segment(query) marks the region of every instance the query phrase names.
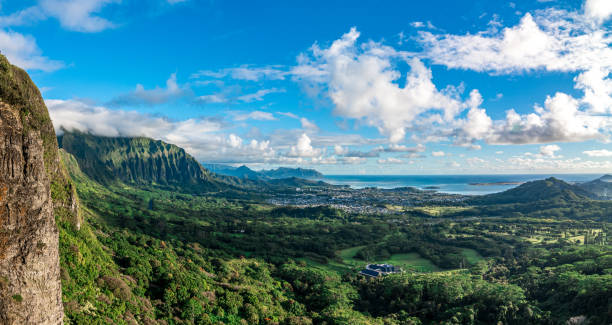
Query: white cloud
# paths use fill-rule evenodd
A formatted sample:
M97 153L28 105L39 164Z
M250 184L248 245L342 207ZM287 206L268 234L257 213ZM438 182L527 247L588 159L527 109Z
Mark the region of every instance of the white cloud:
M233 119L237 121L252 120L267 121L276 120L276 118L272 113L261 111L253 111L248 113L238 114Z
M261 89L254 93L242 95L237 97L237 101L248 102L260 101L263 100L264 96L268 95L268 94L284 92L284 89L270 88L272 89Z
M367 160L366 158L360 157L343 157L342 160L343 163L347 164L351 164L353 165L358 164L362 164L366 162Z
M587 160L581 160L580 158L560 159L553 160L542 158L534 158L512 157L506 161L497 165L495 168L506 171L529 172L535 171L542 172L553 172L557 173L562 172L607 172L612 169L612 161L608 160L599 162Z
M41 0L38 5L50 16L57 18L62 26L66 29L83 32L98 32L106 29L115 27L115 24L101 17L94 15L101 11L103 7L109 4L118 2L120 0Z
M608 0L586 0L584 6L585 14L589 17L593 18L599 24L603 22L609 18L612 14L612 2Z
M99 32L107 29L117 27L114 23L97 15L108 5L114 3L119 3L121 0L39 0L37 5L27 8L9 15L0 17L0 26L5 27L29 25L42 20L52 17L58 19L62 27L68 30L83 32Z
M335 145L334 148L334 153L337 155L344 155L348 153L349 151L349 149L341 146L342 145Z
M590 157L612 157L612 151L604 149L599 149L601 150L593 150L585 151L582 153Z
M238 148L242 146L242 142L243 140L238 136L234 134L230 134L228 137L228 141L229 145L233 148Z
M441 151L434 151L433 153L432 151L432 156L437 157L442 157L446 155L445 152Z
M495 27L479 33L462 35L444 34L439 35L428 32L420 32L420 42L425 48L423 55L434 62L451 68L466 69L497 74L507 74L540 70L578 73L575 79L575 88L585 92L581 99L559 92L547 98L543 107L536 105L533 113L519 115L513 110L508 110L506 120L493 121L478 102L480 95L470 96L470 110L466 118L455 123L455 132L437 131L443 136L456 136L455 143L461 145L473 144L475 140L483 140L493 144L511 144L565 142L579 142L592 139L605 140L609 138L612 121L612 81L608 77L612 70L612 39L606 29L592 24L588 14L590 5L604 13L607 9L598 6L609 6L610 2L589 1L585 5L586 14L553 9L537 11L533 14L525 14L518 25L498 31Z
M303 129L312 130L310 131L315 131L319 130L318 126L313 122L307 119L302 117L301 119L300 117L300 122Z
M22 10L11 14L7 16L0 16L0 27L22 26L32 24L38 21L46 19L46 15L41 9L40 7L34 6Z
M298 117L296 114L289 112L278 112L276 113L290 118L297 119L299 119L299 115Z
M0 49L10 62L15 65L27 70L40 70L50 72L61 68L65 65L59 61L52 60L41 55L41 51L37 45L35 39L30 36L25 36L19 33L0 30Z
M375 151L384 152L411 152L413 153L424 152L426 148L424 144L419 144L416 146L412 147L408 147L404 145L395 144L391 143L388 147L383 147L381 146L375 149Z
M209 70L201 70L190 77L195 78L200 78L204 77L215 78L224 78L228 77L233 79L251 81L257 81L265 79L270 80L283 80L288 73L288 72L284 70L282 66L267 66L263 67L241 66L242 67L231 68L227 68L215 71Z
M296 145L291 147L288 156L293 157L317 157L322 155L322 149L314 148L311 144L311 140L305 132L299 138Z
M149 90L145 89L143 85L139 84L137 85L135 90L129 93L117 96L109 104L113 106L132 105L151 105L162 104L182 97L190 93L189 89L185 87L180 87L177 82L176 73L172 73L166 83L166 88L157 87ZM204 101L206 100L211 101L222 100L222 97L212 97L200 96L200 100Z
M377 160L378 164L400 164L404 163L404 161L400 159L391 157L387 157L389 158L381 159Z
M202 95L197 97L196 100L203 103L226 103L228 100L225 96L224 94L210 94L208 95Z
M495 121L493 132L485 137L487 142L497 144L515 144L561 142L579 142L593 139L606 140L611 121L609 117L592 115L580 110L578 101L569 95L562 93L558 93L553 97L547 97L544 107L536 107L535 112L524 115L519 115L513 110L507 111L506 121Z
M557 145L546 145L540 147L540 155L547 157L551 157L551 158L555 157L555 154L556 152L561 150L561 148Z
M406 59L405 53L395 51L393 48L372 42L357 46L357 40L360 34L354 28L332 43L329 48L322 49L316 44L312 46L311 56L298 59L299 65L292 73L303 80L323 84L329 97L335 106L334 113L343 117L360 120L365 124L376 127L383 134L389 137L391 143L396 143L404 139L407 129L411 128L417 120L432 111L436 111L442 114L445 121L451 121L465 106L457 97L455 88L451 88L441 91L436 88L432 81L431 71L417 58ZM398 83L401 74L394 66L394 60L406 60L411 68L405 79L405 86L401 87Z
M219 120L205 118L176 121L144 114L134 111L114 110L99 106L94 106L77 100L45 100L57 134L62 134L62 129L73 130L111 137L124 136L128 137L143 136L160 140L180 146L197 159L203 161L232 163L265 162L278 159L277 151L270 147L270 141L253 139L249 141L244 140L236 134L226 132L224 124Z

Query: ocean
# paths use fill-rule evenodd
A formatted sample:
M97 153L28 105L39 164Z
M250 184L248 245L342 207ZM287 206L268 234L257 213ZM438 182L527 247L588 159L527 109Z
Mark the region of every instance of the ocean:
M499 192L515 187L524 182L544 179L550 177L555 177L570 183L583 182L593 180L602 176L602 174L513 174L511 175L325 175L322 180L328 183L338 185L348 185L354 188L375 187L387 189L401 187L415 187L421 189L430 189L446 193L472 195L481 195Z

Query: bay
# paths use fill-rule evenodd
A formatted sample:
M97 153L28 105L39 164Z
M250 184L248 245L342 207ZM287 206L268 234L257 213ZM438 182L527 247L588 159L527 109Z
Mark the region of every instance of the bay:
M348 185L354 188L374 187L387 189L401 187L415 187L421 189L427 189L434 190L445 193L471 195L481 195L499 192L507 190L517 186L521 183L553 177L557 178L570 183L577 183L589 181L598 178L603 174L512 174L504 175L496 174L494 175L325 175L322 180L331 184L338 185Z

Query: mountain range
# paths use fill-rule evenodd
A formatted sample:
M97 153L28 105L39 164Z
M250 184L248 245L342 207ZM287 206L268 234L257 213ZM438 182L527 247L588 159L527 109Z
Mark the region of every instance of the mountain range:
M237 167L221 164L208 164L204 163L203 166L213 172L218 174L242 178L255 179L277 179L290 178L294 177L304 179L319 179L323 178L323 174L313 169L295 168L280 167L275 169L255 171L244 165Z

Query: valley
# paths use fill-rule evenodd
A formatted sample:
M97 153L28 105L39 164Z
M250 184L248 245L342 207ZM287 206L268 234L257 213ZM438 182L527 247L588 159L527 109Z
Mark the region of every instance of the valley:
M248 188L260 184L250 180L237 181L231 177L205 180L222 186L193 192L200 187L129 181L101 184L79 166L78 159L63 148L60 155L76 186L87 223L79 230L66 223L60 223L60 244L66 316L77 324L105 318L120 323L131 319L154 323L161 319L173 323L351 324L413 324L462 321L467 316L483 324L496 321L538 323L558 322L583 314L595 323L606 323L609 313L612 246L609 242L612 211L612 201L594 200L573 185L554 179L532 182L503 193L480 197L449 195L406 188L394 190L359 190L296 179L265 185L259 196L250 195ZM388 263L402 268L402 273L369 280L358 274L367 263ZM376 209L347 209L342 206L372 206ZM76 154L85 154L89 147L80 147ZM444 312L435 306L444 303Z

